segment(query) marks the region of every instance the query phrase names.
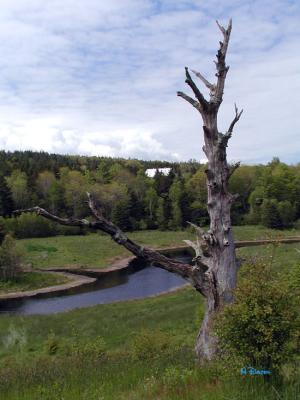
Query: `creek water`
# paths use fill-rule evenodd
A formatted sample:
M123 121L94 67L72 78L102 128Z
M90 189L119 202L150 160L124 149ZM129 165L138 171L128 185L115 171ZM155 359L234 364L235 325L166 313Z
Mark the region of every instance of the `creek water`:
M128 269L112 272L100 277L93 283L80 287L71 289L66 292L59 294L55 293L43 294L30 298L5 300L0 302L0 314L20 314L24 315L37 314L49 314L71 310L77 308L88 307L93 305L110 303L118 301L134 299L141 299L150 296L156 295L183 285L187 282L183 278L167 271L151 266L141 259L135 259L129 263ZM187 253L181 252L172 257L185 262L190 262L191 256Z

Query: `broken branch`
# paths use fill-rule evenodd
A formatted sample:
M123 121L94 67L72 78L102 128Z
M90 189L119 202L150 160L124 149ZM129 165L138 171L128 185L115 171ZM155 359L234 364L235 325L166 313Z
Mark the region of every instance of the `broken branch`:
M186 81L185 81L190 87L194 93L195 97L199 100L198 101L204 111L207 107L208 103L200 91L197 86L192 79L187 67L185 67L186 75Z
M227 132L228 134L232 134L233 130L233 129L235 125L239 120L243 112L243 109L239 112L237 107L235 103L235 116L229 127L228 131Z
M186 279L191 279L193 273L191 265L177 261L167 257L156 251L139 245L127 237L118 226L117 226L103 217L102 213L98 208L90 194L88 194L88 205L98 221L89 221L85 219L65 218L61 218L53 214L38 206L26 209L18 210L14 212L15 214L30 213L35 213L45 218L63 225L85 227L96 230L100 230L110 235L113 240L118 244L123 246L137 257L141 257L153 263L154 267L158 267L177 274Z

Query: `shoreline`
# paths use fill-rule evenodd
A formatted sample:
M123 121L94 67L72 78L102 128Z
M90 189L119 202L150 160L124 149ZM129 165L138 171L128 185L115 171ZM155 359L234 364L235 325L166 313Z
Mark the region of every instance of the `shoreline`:
M50 273L62 275L72 279L73 280L68 283L45 287L37 289L25 291L16 292L12 292L5 294L0 294L0 301L14 300L35 297L41 294L56 293L63 293L73 288L81 287L93 283L98 279L82 275L77 275L70 273L64 272L60 272L44 271ZM44 273L40 269L39 272Z
M48 286L43 288L26 291L13 292L5 294L0 294L0 302L29 298L32 298L44 294L56 293L59 294L67 292L73 288L77 288L94 283L99 277L112 273L125 270L129 267L129 262L136 258L134 255L114 261L111 266L103 269L74 267L57 267L41 269L36 269L40 274L44 272L63 275L73 280L67 283L53 286ZM174 251L179 251L187 249L189 248L186 246L180 246L176 247L172 247L157 249L157 251L165 252Z
M42 288L29 291L12 292L10 293L0 295L0 302L16 299L35 297L41 294L56 293L58 294L66 292L73 288L77 288L94 283L99 277L112 273L125 270L129 267L129 263L136 257L133 255L114 261L111 266L103 269L95 268L84 268L71 266L40 269L35 270L42 273L44 272L64 275L72 279L72 281L67 283L53 286L49 286ZM284 244L300 242L300 237L289 237L291 238L273 239L264 239L248 241L236 241L235 244L236 248L282 243ZM188 246L184 245L179 245L175 247L169 247L154 249L157 251L164 253L180 251L188 251L192 249ZM170 291L159 293L156 296L170 292L183 287L182 286L168 290Z

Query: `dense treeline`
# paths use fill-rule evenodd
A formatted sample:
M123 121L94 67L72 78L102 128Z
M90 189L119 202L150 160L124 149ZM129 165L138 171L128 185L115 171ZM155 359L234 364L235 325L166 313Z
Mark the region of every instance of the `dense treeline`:
M205 166L193 161L181 163L98 157L68 156L27 151L23 152L1 152L0 154L0 209L1 221L5 231L11 231L18 237L35 236L45 236L54 234L77 233L79 231L56 227L49 222L33 215L23 215L17 218L9 218L14 209L25 208L38 204L54 213L64 216L87 217L89 213L86 202L86 191L91 192L103 207L105 214L124 230L151 229L178 229L184 227L188 220L202 225L207 224ZM231 192L241 194L232 210L233 224L260 224L273 228L291 227L300 217L300 164L291 166L282 163L276 158L267 165L249 166L245 165L240 167L231 178L230 185ZM148 168L160 168L171 167L171 172L167 175L157 171L153 179L148 177L145 172Z

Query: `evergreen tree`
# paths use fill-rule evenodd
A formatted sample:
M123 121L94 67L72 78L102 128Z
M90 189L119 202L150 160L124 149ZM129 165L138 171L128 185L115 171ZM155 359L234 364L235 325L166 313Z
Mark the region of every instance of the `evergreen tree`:
M265 199L262 204L261 209L261 223L265 226L269 228L278 229L282 228L282 223L278 209L278 203L275 199L269 200L270 199Z
M182 227L183 223L182 204L183 196L183 187L181 179L177 178L176 179L170 188L169 195L169 196L171 203L171 213L172 217L170 222L169 224L170 228L177 229L181 227Z
M155 215L156 219L156 223L159 229L166 229L167 227L167 222L165 214L165 201L163 197L158 197L157 206Z
M123 198L116 202L116 203L113 208L112 213L112 222L119 226L122 230L126 231L131 230L132 226L130 218L130 204L129 197L125 198Z
M0 175L0 215L3 216L7 216L11 214L13 210L13 202L12 200L10 191L8 187L5 179L3 175Z

